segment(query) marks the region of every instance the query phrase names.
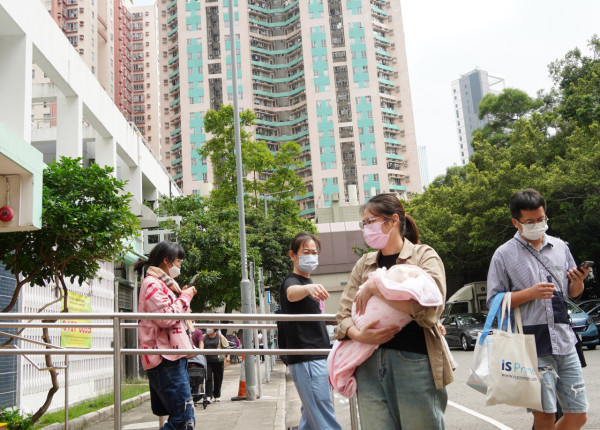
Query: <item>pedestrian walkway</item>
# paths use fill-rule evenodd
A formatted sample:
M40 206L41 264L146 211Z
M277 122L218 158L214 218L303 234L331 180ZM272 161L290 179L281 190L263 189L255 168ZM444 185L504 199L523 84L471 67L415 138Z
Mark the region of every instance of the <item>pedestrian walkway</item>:
M230 365L225 369L222 390L222 401L218 403L212 403L205 409L200 405L195 408L197 428L216 430L235 430L264 429L285 430L286 368L279 360L271 373L270 383L265 382L263 372L262 394L261 398L254 401L240 401L232 402L231 398L238 395L240 371L240 364ZM154 430L158 428L158 418L152 414L149 400L128 411L122 412L122 430ZM112 417L111 420L93 424L90 428L97 430L112 430L114 426Z
M262 396L254 401L231 401L231 398L238 395L241 364L229 365L224 372L221 402L209 404L205 410L201 404L195 408L196 428L214 430L292 430L298 427L301 414L301 403L286 366L278 359L275 366L271 371L270 382L266 383L264 373L264 363L261 364L262 382ZM152 414L148 394L141 397L145 400L131 409L121 413L122 430L158 430L158 418ZM112 413L104 413L94 416L82 417L70 421L69 429L114 430L114 419ZM336 394L334 401L337 418L344 430L350 430L350 422L348 400ZM62 428L62 424L55 424L49 427L53 430Z

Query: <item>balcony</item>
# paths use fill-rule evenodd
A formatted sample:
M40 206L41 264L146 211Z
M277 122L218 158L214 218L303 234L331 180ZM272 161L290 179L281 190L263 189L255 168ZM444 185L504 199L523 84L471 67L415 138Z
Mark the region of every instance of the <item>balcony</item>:
M402 144L401 140L389 138L384 138L384 141L386 144L397 145L401 146Z
M172 37L171 36L177 33L178 29L177 25L176 27L173 28L173 29L168 32L168 37Z
M378 82L383 85L385 85L391 87L395 87L396 84L394 82L387 79L382 78L378 78Z
M387 38L383 37L376 33L374 33L374 38L379 41L386 44L391 44L391 40Z
M171 79L179 74L179 69L177 69L175 70L169 74L168 78Z
M379 8L372 4L371 5L371 11L379 15L384 16L388 16L388 13L385 11Z
M390 123L383 122L382 124L384 128L386 128L394 130L401 130L401 127L397 125L393 124L388 124Z
M398 114L398 111L391 109L386 108L382 108L381 110L384 115L395 116L399 115Z
M172 108L180 103L180 98L178 98L176 99L171 102L170 103L170 107Z
M392 58L392 55L382 49L376 49L376 54L380 55L385 57Z
M178 128L170 132L170 136L172 137L176 135L177 134L181 133L181 127L178 127Z
M177 4L177 0L174 0L168 4L166 9L167 11L171 9Z
M171 166L174 166L182 163L182 158L180 157L176 159L171 161Z
M172 93L180 88L180 84L179 83L169 89L169 93L172 94Z
M175 20L176 18L177 20L177 13L174 14L167 19L167 24L168 24Z
M398 185L390 183L389 186L391 191L392 190L401 191L405 191L407 190L406 186L402 185Z
M172 58L168 60L168 65L171 65L178 60L179 56L177 55Z

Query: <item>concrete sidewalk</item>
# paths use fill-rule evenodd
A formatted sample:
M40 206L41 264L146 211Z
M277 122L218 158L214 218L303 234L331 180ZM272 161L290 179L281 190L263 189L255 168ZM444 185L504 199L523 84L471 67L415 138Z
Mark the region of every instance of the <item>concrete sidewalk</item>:
M263 374L262 397L254 401L231 401L238 393L240 373L240 364L230 365L225 369L222 390L222 402L209 404L205 410L201 405L195 408L196 416L196 428L204 428L214 430L235 430L264 429L285 430L286 392L286 368L280 360L271 372L270 383L264 383L264 364L261 364L261 370ZM158 429L158 418L152 414L149 400L121 414L123 430L143 430ZM85 428L92 428L96 430L110 430L114 428L112 416L110 419L90 425Z
M221 402L209 404L205 410L202 405L195 407L196 429L225 430L291 430L299 426L301 403L286 366L278 359L275 366L271 371L270 382L266 384L264 373L264 363L261 364L262 382L262 397L254 401L231 401L238 393L241 364L229 365L224 372ZM158 430L158 418L152 414L149 399L149 392L128 401L136 405L131 409L121 413L122 430ZM112 406L101 411L71 420L69 424L69 429L77 430L81 429L114 430L114 418ZM348 400L336 394L334 399L337 418L344 430L350 430L350 422ZM64 424L55 424L45 429L56 430L64 428Z

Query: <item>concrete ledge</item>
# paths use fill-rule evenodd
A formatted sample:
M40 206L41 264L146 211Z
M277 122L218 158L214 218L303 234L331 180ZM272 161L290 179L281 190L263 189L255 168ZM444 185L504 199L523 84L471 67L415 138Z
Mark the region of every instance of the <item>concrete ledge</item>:
M285 398L286 403L285 426L286 430L293 430L297 429L301 418L301 408L302 404L293 381L289 372L289 370L286 366L285 382L286 380L286 389Z
M109 406L73 419L69 421L69 430L80 430L91 427L92 425L102 421L106 421L113 417L114 417L114 405ZM121 403L121 408L123 408L130 405L134 407L139 405L150 399L150 392L147 392L127 400L126 400ZM45 430L59 430L64 429L64 422L62 423L55 423L43 428Z

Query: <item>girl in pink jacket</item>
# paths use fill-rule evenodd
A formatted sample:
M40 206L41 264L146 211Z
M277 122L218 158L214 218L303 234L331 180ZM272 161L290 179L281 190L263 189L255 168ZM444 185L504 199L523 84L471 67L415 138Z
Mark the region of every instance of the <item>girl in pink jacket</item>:
M142 365L146 372L149 380L151 396L151 407L154 414L160 416L168 415L169 419L161 429L178 429L193 430L195 425L194 408L190 389L186 355L155 355L150 354L141 356ZM168 241L163 241L154 247L147 260L136 263L135 268L141 276L144 267L149 266L141 286L138 306L139 312L180 314L190 312L190 303L196 292L193 286L181 289L174 279L179 275L182 262L185 256L183 248L178 244ZM139 320L139 348L144 349L193 349L185 320L176 319L174 314L174 319L164 320Z

